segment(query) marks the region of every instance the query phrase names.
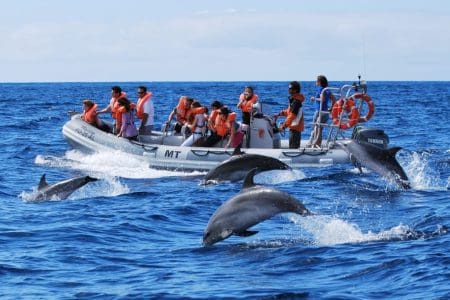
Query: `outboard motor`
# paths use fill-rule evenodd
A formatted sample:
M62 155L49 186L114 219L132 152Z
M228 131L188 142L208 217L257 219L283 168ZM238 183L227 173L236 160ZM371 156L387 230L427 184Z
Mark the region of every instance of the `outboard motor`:
M353 133L352 138L353 139L355 140L367 142L384 149L387 149L389 141L389 138L387 134L385 134L383 130L379 129L369 128L357 127Z

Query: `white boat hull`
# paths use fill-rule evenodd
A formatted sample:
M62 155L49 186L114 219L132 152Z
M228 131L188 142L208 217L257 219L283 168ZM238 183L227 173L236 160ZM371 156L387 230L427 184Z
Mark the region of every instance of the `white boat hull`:
M203 147L183 147L179 146L183 140L182 136L173 136L158 132L150 137L145 137L146 142L136 142L123 138L119 138L113 134L104 132L84 122L79 115L74 115L63 127L62 131L65 138L74 148L95 152L112 151L118 150L141 158L152 168L174 170L195 170L208 171L232 155L233 149L226 149L218 147L207 148ZM313 148L287 149L287 141L282 141L280 149L266 148L242 148L247 153L253 153L277 158L293 168L326 166L334 164L349 163L348 153L339 148L319 149Z

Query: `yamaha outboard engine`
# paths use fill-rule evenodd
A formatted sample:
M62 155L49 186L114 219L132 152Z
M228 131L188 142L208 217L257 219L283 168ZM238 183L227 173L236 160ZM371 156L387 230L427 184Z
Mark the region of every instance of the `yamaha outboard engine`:
M354 140L367 142L384 149L387 149L389 141L389 139L388 135L384 133L384 131L380 129L369 128L357 127L354 131L352 137Z

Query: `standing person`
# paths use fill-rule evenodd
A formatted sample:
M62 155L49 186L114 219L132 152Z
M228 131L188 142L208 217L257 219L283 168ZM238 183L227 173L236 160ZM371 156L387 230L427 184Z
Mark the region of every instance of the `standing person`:
M153 129L154 123L154 106L151 100L152 93L148 91L145 86L138 86L138 98L136 115L141 121L139 128L139 135L150 135Z
M283 116L287 117L285 121L279 129L283 130L288 127L290 131L289 140L289 148L294 149L300 148L301 140L301 133L304 129L304 120L302 108L302 104L304 100L304 95L300 93L301 89L300 83L297 81L290 82L288 87L289 97L288 96L289 103L289 107L286 109L281 111L273 117Z
M118 137L122 137L126 138L130 140L137 140L138 134L138 132L134 123L134 118L133 113L131 109L131 104L129 100L127 98L123 97L123 98L118 99L119 109L118 109L121 115L121 125L119 133L117 135Z
M309 143L313 147L321 148L322 144L322 139L323 125L321 124L326 124L329 118L329 109L328 104L330 100L334 104L335 98L329 89L323 90L328 87L328 82L327 78L323 75L319 75L316 81L317 91L315 97L311 97L311 101L314 101L315 112L313 118L313 122L314 126Z
M254 88L251 86L246 86L243 93L240 95L239 100L237 107L241 109L242 113L243 124L250 125L251 114L253 106L258 100L258 95L254 94Z
M108 106L98 112L100 115L100 113L111 112L112 117L114 120L114 125L113 132L116 133L120 130L120 121L117 113L119 108L118 99L121 98L126 97L126 93L122 91L122 89L118 86L113 86L111 89L111 94L112 96L108 105Z

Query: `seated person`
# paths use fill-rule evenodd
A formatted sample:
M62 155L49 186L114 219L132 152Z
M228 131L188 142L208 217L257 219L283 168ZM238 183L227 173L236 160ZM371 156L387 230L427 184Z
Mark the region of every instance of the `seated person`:
M170 123L174 116L176 116L177 122L175 125L174 129L175 133L181 134L181 129L185 124L187 120L187 115L191 107L191 105L194 100L193 98L185 96L181 96L178 104L172 111L167 120L166 125L170 124Z
M110 130L109 126L99 119L97 111L97 104L95 104L92 100L86 99L83 102L84 109L81 117L84 121L97 128L101 130L106 132L110 132Z
M229 146L236 147L236 140L235 138L238 126L235 121L236 117L236 113L232 112L225 106L223 106L217 116L211 129L213 133L206 139L202 146L205 147L213 147L217 143L225 139L230 136L226 145L225 144L225 148L228 148Z
M189 130L192 134L180 145L182 146L191 146L199 140L205 135L207 122L207 108L202 106L198 101L193 101L190 111L188 115L188 121L185 125Z

